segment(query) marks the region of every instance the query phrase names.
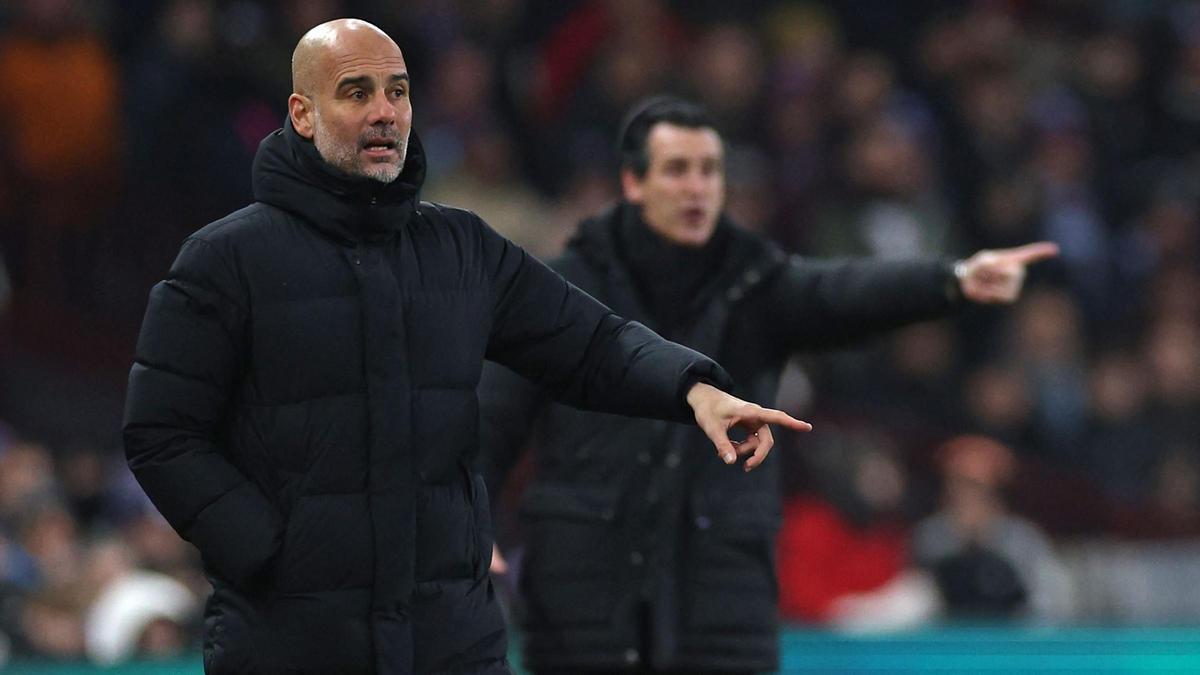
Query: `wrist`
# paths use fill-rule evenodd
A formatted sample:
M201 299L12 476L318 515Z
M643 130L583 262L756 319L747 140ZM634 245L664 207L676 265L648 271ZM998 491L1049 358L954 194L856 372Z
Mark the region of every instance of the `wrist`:
M688 390L685 399L690 407L695 410L702 400L712 392L716 388L711 385L701 381L696 381Z
M961 259L954 262L952 270L955 277L961 286L968 274L968 267L966 259Z
M961 301L965 298L965 282L969 273L968 262L964 259L960 259L952 262L947 265L947 274L944 289L946 298L952 303L957 303Z

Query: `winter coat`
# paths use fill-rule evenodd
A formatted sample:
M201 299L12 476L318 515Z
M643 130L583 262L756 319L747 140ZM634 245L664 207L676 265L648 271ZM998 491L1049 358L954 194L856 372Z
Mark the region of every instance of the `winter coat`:
M782 518L777 460L749 473L728 470L710 449L701 432L688 426L579 411L547 401L544 390L505 368L488 363L479 389L483 429L480 461L489 486L496 494L527 440L536 450L536 462L519 507L526 543L519 583L526 664L530 669L577 668L660 668L753 671L778 669L777 584L773 566L775 538ZM707 288L693 300L692 320L664 335L717 358L735 378L735 396L759 402L773 401L785 360L797 350L838 345L903 324L946 314L957 302L948 289L953 277L946 262L815 262L789 256L762 237L723 221L718 232L726 241ZM634 206L622 205L584 223L563 256L550 264L566 278L621 313L658 327L656 317L647 314L617 242L623 218L638 217Z
M129 383L124 430L129 466L151 499L179 534L198 548L214 590L205 611L204 661L207 673L424 673L505 672L506 631L488 575L492 539L486 487L472 465L478 446L477 386L484 357L502 361L578 406L689 421L684 392L698 378L727 385L727 377L714 363L615 315L490 229L473 213L417 200L426 161L414 134L401 178L387 185L336 171L289 125L264 139L253 167L255 203L201 229L186 240L166 279L152 290Z

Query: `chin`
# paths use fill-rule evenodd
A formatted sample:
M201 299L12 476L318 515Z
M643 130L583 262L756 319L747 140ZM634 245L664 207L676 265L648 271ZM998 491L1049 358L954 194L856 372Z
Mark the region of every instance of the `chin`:
M390 183L396 180L402 172L402 165L387 165L382 167L377 164L362 170L361 174L368 178L383 183Z
M699 248L705 245L711 237L712 231L705 231L687 230L680 233L674 238L676 243L682 246Z

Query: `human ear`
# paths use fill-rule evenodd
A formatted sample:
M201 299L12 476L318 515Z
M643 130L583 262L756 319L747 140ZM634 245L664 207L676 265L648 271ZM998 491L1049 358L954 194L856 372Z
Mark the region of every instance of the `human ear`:
M642 181L632 169L626 168L621 171L621 181L623 196L626 201L632 203L641 203L643 195Z
M308 97L297 93L292 93L288 100L289 117L294 128L299 135L310 140L314 137L314 123L312 119L314 113L312 102Z

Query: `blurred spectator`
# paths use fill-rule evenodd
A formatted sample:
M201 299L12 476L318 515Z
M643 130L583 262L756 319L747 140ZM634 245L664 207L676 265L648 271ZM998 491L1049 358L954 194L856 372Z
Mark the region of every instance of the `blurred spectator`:
M965 417L969 426L1020 451L1026 451L1034 445L1033 408L1032 396L1019 369L1015 364L999 362L989 362L975 368L967 374L964 386L964 397Z
M1151 389L1153 425L1172 443L1191 443L1200 437L1200 417L1195 413L1200 407L1200 326L1181 317L1165 316L1155 322L1149 329L1144 347L1146 363L1152 376Z
M914 560L934 573L944 599L946 612L950 617L999 618L1026 614L1036 619L1059 620L1069 618L1072 607L1071 580L1047 537L1032 523L1009 511L1002 492L1014 477L1017 467L1016 458L1006 446L983 436L961 436L950 440L940 449L943 486L943 509L917 524L911 548Z
M18 655L46 658L53 660L70 661L80 660L84 655L84 637L82 617L85 605L83 599L71 589L57 588L36 593L25 599L15 649Z
M1098 358L1091 372L1090 393L1091 422L1089 426L1090 435L1083 464L1092 478L1115 502L1126 505L1144 504L1150 496L1154 481L1153 474L1164 450L1161 437L1149 419L1150 407L1150 378L1135 355L1116 351L1103 354Z
M121 176L119 153L122 136L118 118L119 70L107 46L79 10L78 4L65 0L18 0L13 21L0 37L0 168L0 193L12 192L12 211L0 231L0 248L11 256L15 285L43 302L77 305L82 298L95 229L115 203L112 196ZM57 85L64 98L47 94Z
M1063 265L1084 311L1095 321L1105 316L1109 307L1109 300L1116 287L1111 264L1112 247L1111 228L1103 216L1103 205L1096 189L1092 149L1081 129L1067 127L1043 131L1035 141L1033 162L1042 196L1041 235L1063 245Z
M1014 314L1014 334L1011 340L1015 357L1026 378L1026 390L1032 394L1033 424L1037 431L1035 441L1040 455L1055 457L1065 464L1077 458L1076 451L1084 433L1087 420L1087 386L1082 324L1078 309L1071 296L1063 291L1044 289L1029 294L1028 302L1021 304Z
M89 659L100 665L109 666L134 658L160 658L178 656L187 648L193 647L191 637L199 610L198 600L186 586L166 575L129 569L103 586L98 597L88 610L85 627L86 646Z
M937 591L925 575L909 569L907 529L904 510L907 484L905 469L899 464L887 438L860 432L851 432L823 423L824 438L804 451L813 467L820 495L798 494L785 500L784 523L778 538L777 558L781 615L786 619L808 623L829 622L846 628L869 629L912 627L930 619L938 609Z
M484 129L494 129L497 123L495 112L491 109L492 73L486 52L478 46L463 39L451 45L440 57L434 77L438 85L427 93L433 105L429 112L423 115L422 142L433 164L429 170L429 183L436 183L449 174L464 171L468 138ZM503 167L507 179L519 163L517 154L510 148L504 159L512 165Z
M267 104L263 93L252 89L245 69L226 66L227 48L221 41L218 8L213 0L171 0L161 11L154 32L146 38L129 69L126 125L132 130L129 152L131 175L137 181L133 188L140 198L127 207L137 223L154 222L158 227L146 228L142 235L160 238L158 246L176 245L183 237L224 210L226 205L243 203L250 198L246 182L250 162L262 136L279 126L285 112Z
M475 128L463 138L463 157L458 169L445 173L429 184L423 196L430 200L461 205L476 212L499 232L537 256L544 258L558 253L566 240L566 232L552 230L549 220L549 208L541 197L514 172L517 163L514 148L509 138L496 128Z
M744 143L760 141L762 100L766 75L765 59L757 36L747 28L733 23L717 23L705 29L692 49L692 57L688 60L695 65L687 70L692 79L690 87L699 101L712 112L727 144L736 146ZM730 175L737 176L737 171L731 171Z
M625 110L638 100L661 91L682 88L673 85L673 68L682 60L687 42L685 25L662 0L587 0L580 2L538 43L533 61L533 81L528 84L530 98L525 111L537 140L527 150L535 156L546 183L558 192L577 167L599 164L611 171L617 164L612 152L612 129L616 129Z
M1178 46L1167 68L1167 73L1161 92L1161 102L1167 118L1165 148L1176 152L1194 149L1195 139L1200 137L1200 24L1194 5L1172 2L1167 11L1172 15Z
M845 176L845 194L825 211L811 241L813 253L824 256L867 255L895 259L909 259L946 254L957 249L953 242L947 213L936 191L929 157L918 143L913 130L894 117L879 117L854 130L843 153L842 166Z
M68 449L57 461L58 477L63 498L71 514L85 530L101 529L107 525L108 511L108 488L112 454L90 445L83 440Z
M48 500L28 506L19 526L19 540L22 546L31 556L38 567L40 587L53 589L71 586L82 571L82 548L77 524L63 505L55 500Z
M33 504L53 497L56 490L53 471L52 459L47 449L37 444L19 442L6 446L0 453L0 525L12 531L24 511Z

